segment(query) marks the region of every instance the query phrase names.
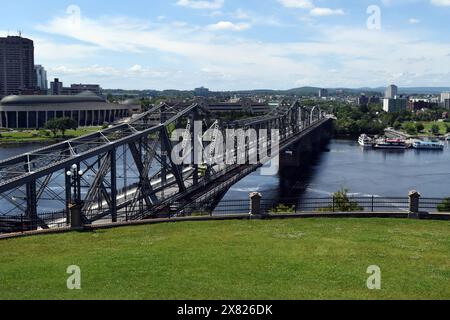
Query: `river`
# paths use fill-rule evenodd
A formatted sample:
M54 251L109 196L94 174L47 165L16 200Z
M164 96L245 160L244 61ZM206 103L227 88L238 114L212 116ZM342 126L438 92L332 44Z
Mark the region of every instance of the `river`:
M282 170L277 176L261 176L260 170L248 176L233 186L225 196L223 200L241 200L248 199L249 192L258 191L267 199L303 197L307 198L328 197L343 187L349 189L352 194L359 196L372 195L386 197L405 197L410 190L416 189L425 197L434 197L438 198L450 196L448 186L450 179L450 150L448 146L443 151L410 150L402 151L363 149L355 141L334 139L326 147L323 151L315 156L310 162L297 169ZM43 146L31 144L18 146L0 146L0 161L5 159Z

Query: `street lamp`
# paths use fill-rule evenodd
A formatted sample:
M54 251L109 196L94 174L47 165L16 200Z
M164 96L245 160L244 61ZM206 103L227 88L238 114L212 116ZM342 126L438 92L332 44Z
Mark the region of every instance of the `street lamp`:
M73 197L69 206L71 227L75 229L82 227L82 211L83 203L81 199L81 178L84 173L81 169L80 171L79 165L75 164L66 172L67 177L71 178L72 180L71 186L73 187Z

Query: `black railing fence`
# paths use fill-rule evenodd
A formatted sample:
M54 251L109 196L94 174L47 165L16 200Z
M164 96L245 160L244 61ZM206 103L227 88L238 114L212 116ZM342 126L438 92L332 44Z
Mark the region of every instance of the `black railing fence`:
M262 198L258 199L258 214L320 213L353 212L359 212L363 213L372 212L412 213L411 197L380 197L376 196L364 197L345 197L278 199L268 199ZM128 222L156 218L169 218L189 216L212 216L249 214L255 210L251 208L256 204L252 198L245 200L224 200L216 203L200 198L191 203L172 203L155 215L145 209L145 204L132 210L119 209L116 216L104 215L103 211L90 210L82 213L81 222L94 225L116 222ZM64 228L71 227L71 212L58 212L40 213L37 217L17 216L0 216L0 234L17 233L40 230ZM450 199L436 198L419 198L418 203L419 212L450 212Z

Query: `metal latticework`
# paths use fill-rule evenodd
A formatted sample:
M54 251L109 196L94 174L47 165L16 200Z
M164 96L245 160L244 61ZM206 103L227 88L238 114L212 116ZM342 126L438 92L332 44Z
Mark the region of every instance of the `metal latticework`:
M198 105L177 105L161 104L129 122L78 138L70 140L14 157L0 162L0 224L9 226L13 231L16 225L27 226L32 230L65 226L70 224L69 206L75 202L82 203L82 214L85 225L108 221L136 220L195 211L195 203L201 203L202 210L206 207L213 208L232 185L262 165L262 163L240 165L233 164L177 165L171 158L175 143L169 139L174 128L184 128L184 137L191 137L190 156L194 154L195 139L202 141L202 137L195 137L193 122L201 121L204 127L212 129L212 139L203 146L203 150L214 150L218 143L216 136L219 131L223 133L228 129L244 129L267 130L280 129L280 150L284 149L297 142L302 137L329 120L320 109L303 107L298 101L291 103L284 101L268 115L238 121L224 122ZM74 168L81 173L75 177L65 174ZM252 146L246 146L247 152Z

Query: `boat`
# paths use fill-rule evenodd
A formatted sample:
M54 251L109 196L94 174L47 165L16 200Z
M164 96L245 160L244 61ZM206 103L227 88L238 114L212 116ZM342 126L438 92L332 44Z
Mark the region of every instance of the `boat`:
M372 138L365 134L361 134L358 140L359 145L363 146L364 147L371 147L373 146L373 142Z
M444 144L440 143L441 142L425 141L415 141L413 144L413 148L421 150L444 150Z
M406 142L405 140L399 139L382 139L375 142L374 148L381 149L397 149L404 150L408 148L409 148L409 146Z

